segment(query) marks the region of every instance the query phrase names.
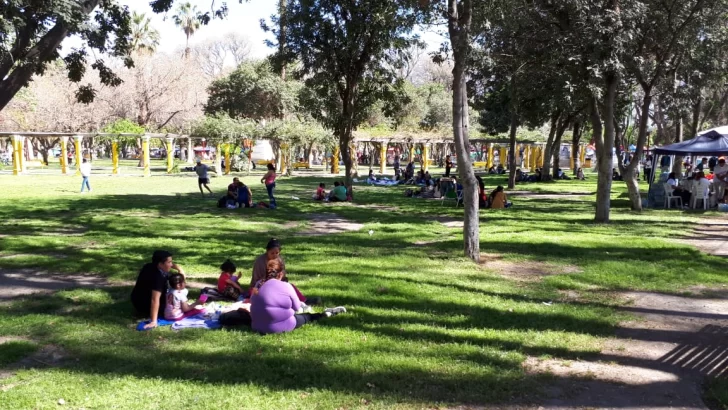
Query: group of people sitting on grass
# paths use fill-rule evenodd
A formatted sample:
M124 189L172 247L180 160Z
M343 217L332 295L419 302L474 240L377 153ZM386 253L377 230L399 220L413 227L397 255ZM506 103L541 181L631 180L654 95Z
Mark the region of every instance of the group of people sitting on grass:
M343 202L351 200L351 196L344 182L336 181L335 180L333 189L327 193L325 189L325 183L320 183L317 189L313 195L313 199L317 201L332 202Z
M267 192L269 198L269 202L260 201L257 203L253 203L252 193L250 187L248 186L237 177L233 178L233 182L228 185L226 195L220 198L217 205L220 208L226 208L230 209L241 208L268 208L275 209L277 205L274 194L276 175L274 166L268 163L268 171L261 179L261 183L265 184ZM203 181L200 178L200 187L201 193ZM209 183L209 179L205 180Z
M322 313L311 313L310 305L321 304L321 298L307 298L293 285L288 282L285 264L280 256L281 244L277 239L271 239L266 246L266 252L255 260L249 285L245 290L239 283L240 274L236 276L237 267L228 259L220 266L221 272L217 286L217 291L231 300L244 300L248 305L226 313L235 317L235 323L249 326L255 331L262 334L278 333L291 331L308 323L346 312L344 307L324 309ZM189 301L185 281L185 273L182 267L173 262L173 255L167 251L160 250L153 253L152 262L143 265L131 294L131 301L138 316L151 318L145 329L157 327L160 319L175 321L203 313L206 298L202 298L192 305Z

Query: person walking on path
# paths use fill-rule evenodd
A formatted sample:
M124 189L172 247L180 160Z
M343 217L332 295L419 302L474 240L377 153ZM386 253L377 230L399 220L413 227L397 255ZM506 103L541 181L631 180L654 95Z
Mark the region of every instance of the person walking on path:
M204 199L203 185L208 191L212 197L213 193L208 185L210 182L208 174L209 168L208 166L204 164L198 158L197 164L195 168L195 172L197 173L198 177L198 186Z
M82 177L81 192L82 194L84 191L84 187L87 188L88 192L91 192L92 190L89 183L89 178L91 174L91 165L85 157L80 166L80 172Z
M267 166L268 171L260 181L265 184L269 198L271 208L276 208L276 202L274 196L274 190L276 186L275 181L276 177L275 166L269 163Z

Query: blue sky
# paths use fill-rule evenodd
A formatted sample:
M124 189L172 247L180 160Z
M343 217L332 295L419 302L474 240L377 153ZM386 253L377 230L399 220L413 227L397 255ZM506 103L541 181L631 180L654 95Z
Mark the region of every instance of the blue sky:
M236 0L228 0L229 16L223 20L213 20L208 26L202 26L198 32L191 38L191 45L212 38L219 37L229 32L236 32L246 37L251 45L251 58L261 58L271 53L273 50L266 46L263 42L271 36L262 30L259 23L261 18L268 20L276 11L277 0L251 0L241 4ZM161 37L159 51L172 52L184 46L185 37L181 30L176 27L172 19L175 8L165 15L153 13L149 4L149 0L118 0L123 5L128 6L130 10L143 13L152 18L152 24L160 33ZM438 35L431 32L421 33L422 38L429 44L428 49L437 49L442 40ZM189 0L191 4L195 5L202 11L209 11L213 0ZM68 38L64 44L64 49L78 44L78 38ZM216 0L215 4L220 5L222 1Z

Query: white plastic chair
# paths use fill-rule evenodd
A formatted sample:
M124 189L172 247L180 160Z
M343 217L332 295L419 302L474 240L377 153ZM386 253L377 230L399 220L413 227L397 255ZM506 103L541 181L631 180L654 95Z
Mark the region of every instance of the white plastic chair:
M665 208L670 209L672 201L677 201L677 206L681 208L683 205L682 201L682 197L674 195L674 189L667 183L663 184L665 195Z
M695 182L693 186L692 199L692 207L693 209L697 208L697 202L698 200L702 201L703 209L706 210L708 209L710 194L709 196L710 183L707 179L703 179Z

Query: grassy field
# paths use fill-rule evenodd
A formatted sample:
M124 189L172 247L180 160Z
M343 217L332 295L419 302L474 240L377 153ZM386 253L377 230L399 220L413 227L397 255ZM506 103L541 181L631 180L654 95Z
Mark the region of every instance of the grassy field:
M1 198L0 267L2 271L102 275L115 285L107 288L63 291L53 295L14 300L0 307L0 368L51 345L64 354L55 366L24 370L0 381L0 408L55 408L61 397L70 408L255 409L308 408L428 408L461 404L507 403L535 398L548 378L526 375L521 364L529 356L571 359L594 355L622 317L614 311L611 291L634 289L681 293L691 286L728 283L725 261L668 240L686 233L702 214L657 210L633 213L626 209L626 190L615 182L612 224L593 224L594 179L519 186L526 191L579 193L564 199L517 198L511 210L481 210L481 250L504 266L540 266L557 275L534 278L509 275L462 259L462 229L444 226L441 222L461 218L463 210L435 201L405 198L401 188L356 187L356 204L318 204L308 200L319 182L333 183L333 179L312 175L278 180L278 210L218 210L215 205L231 178L213 178L214 198L201 198L193 175L181 174L169 176L92 177L93 194L78 194L80 179L68 176L0 176ZM156 329L145 333L133 331L128 285L155 249L169 249L195 282L216 283L219 263L230 256L247 275L270 237L280 238L291 281L306 294L323 297L326 306L346 305L350 312L288 334L261 336L244 329L220 331ZM309 237L311 213L336 215L365 225L361 231ZM243 178L253 188L254 200L266 199L258 174ZM487 176L486 187L505 183L503 178Z

